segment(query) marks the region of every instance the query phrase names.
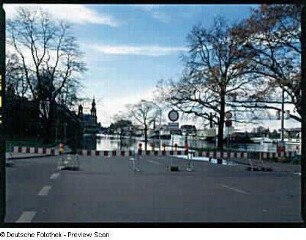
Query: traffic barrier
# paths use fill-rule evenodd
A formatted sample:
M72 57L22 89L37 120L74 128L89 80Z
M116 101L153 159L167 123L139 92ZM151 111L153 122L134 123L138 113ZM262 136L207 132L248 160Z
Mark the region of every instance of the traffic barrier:
M59 150L52 148L44 148L34 147L30 147L14 146L13 149L13 153L19 153L34 154L38 154L55 155L59 155Z
M141 156L164 156L187 155L189 151L189 153L193 153L195 157L201 157L230 159L245 159L252 158L252 153L256 154L257 157L261 156L262 159L268 159L282 157L293 157L297 155L297 152L293 151L283 152L245 152L213 151L202 151L204 152L192 151L187 149L172 151L174 150L149 150L145 151L140 147L136 153ZM121 157L133 156L135 152L131 150L115 150L103 151L82 149L77 151L79 155L84 156L99 156L103 157L114 156L123 156ZM55 155L59 155L59 150L52 148L25 147L17 146L13 146L13 153L27 153L40 154Z
M189 153L193 153L194 157L205 157L219 159L217 158L228 159L247 159L251 157L249 154L253 152L230 152L212 151L208 152L208 151L203 152L189 151ZM87 150L80 150L78 155L89 156L120 156L124 157L129 156L133 156L133 151L129 150L113 150L109 151ZM141 149L137 149L137 155L144 156L167 156L186 155L188 154L188 150L179 150L175 151L171 150L164 151L164 150L159 151L157 150L149 150L145 151ZM262 159L268 159L280 157L294 157L296 154L296 152L283 152L279 153L271 152L254 152L260 155Z

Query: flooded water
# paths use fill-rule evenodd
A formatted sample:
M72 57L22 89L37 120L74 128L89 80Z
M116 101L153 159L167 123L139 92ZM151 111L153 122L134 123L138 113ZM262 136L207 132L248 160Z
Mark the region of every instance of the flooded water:
M144 141L142 138L122 137L120 140L120 137L111 135L98 134L96 135L84 135L83 140L83 149L88 149L101 151L104 150L106 151L122 149L123 150L134 150L138 148L138 144L141 143L142 145L142 149L144 149ZM276 152L277 148L277 144L267 143L261 144L230 144L230 148L237 150L244 151L251 151L272 152ZM163 144L167 145L166 150L170 150L173 148L170 146L175 146L175 145L183 147L186 140L184 136L174 135L172 139L168 140L150 139L148 145L148 150L152 150L151 145L153 142L156 150L163 149ZM217 146L213 143L211 143L201 140L196 140L191 137L188 140L188 145L193 148L213 148ZM292 144L286 144L286 151L295 151L298 145ZM226 150L226 143L225 148Z
M239 164L232 161L227 160L223 159L217 159L205 157L195 157L191 156L193 157L182 155L181 156L177 156L175 157L181 158L187 160L192 159L192 161L201 161L208 162L214 164L219 164L233 166L239 165Z

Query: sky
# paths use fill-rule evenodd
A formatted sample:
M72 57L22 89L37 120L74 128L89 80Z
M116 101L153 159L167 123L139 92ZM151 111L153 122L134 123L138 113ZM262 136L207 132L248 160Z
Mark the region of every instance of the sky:
M84 53L84 57L88 70L82 77L82 83L84 87L80 93L82 97L96 98L98 121L104 126L108 126L113 120L114 114L126 111L126 104L134 104L142 99L151 100L153 96L153 92L158 81L162 79L178 79L182 73L183 65L181 57L188 49L186 37L194 25L201 24L206 27L210 26L215 16L222 16L230 21L238 21L249 16L252 7L258 7L254 5L207 5L152 5L148 4L138 5L117 4L113 5L68 5L61 4L45 5L39 4L40 8L48 11L53 18L67 21L73 26L72 30L77 39L81 49ZM7 19L15 19L17 7L24 6L34 9L39 5L4 4ZM89 110L89 104L84 110Z

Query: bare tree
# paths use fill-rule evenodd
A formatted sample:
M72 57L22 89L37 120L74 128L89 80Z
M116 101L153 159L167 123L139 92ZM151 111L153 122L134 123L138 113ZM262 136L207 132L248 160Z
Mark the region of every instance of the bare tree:
M137 122L143 126L143 128L145 139L145 151L147 150L148 136L148 130L151 124L158 118L160 114L160 110L155 103L154 103L150 101L142 100L138 103L133 105L129 105L128 108L131 117L137 121L135 122Z
M74 96L79 85L79 77L82 72L86 70L84 62L81 60L82 54L79 49L76 39L70 32L70 25L62 22L57 22L52 20L47 13L42 11L41 9L33 11L24 8L20 8L16 19L7 21L7 43L14 56L18 57L18 65L22 70L22 79L26 84L26 90L31 99L40 103L41 116L44 130L45 141L49 141L50 132L55 104L64 97L68 98L69 92L71 92Z
M245 74L251 74L248 65L252 57L252 53L245 56L234 34L230 34L230 29L224 18L216 18L214 24L209 30L202 27L194 27L188 37L190 43L189 48L189 53L184 56L185 63L185 69L182 78L178 81L170 81L166 91L165 100L168 101L179 110L187 114L193 114L204 119L211 120L211 112L216 117L212 119L218 126L218 147L223 149L223 133L226 107L226 103L229 98L248 95L256 79L252 81L244 79Z
M14 92L14 94L21 97L25 97L28 90L28 87L25 81L25 78L23 69L21 65L20 64L18 56L16 54L6 55L7 62L6 60L6 80L9 86L13 88Z
M301 6L292 4L284 5L277 4L273 5L262 4L260 8L253 9L251 16L232 29L232 33L240 38L240 44L243 46L245 53L252 52L254 56L249 64L252 68L254 73L265 79L266 85L249 98L239 99L243 106L253 108L281 110L280 105L282 102L282 97L275 97L275 95L282 96L282 90L286 93L284 102L294 104L297 114L293 113L289 115L296 120L301 122L301 113L302 109L301 98L301 32L301 28L300 24L301 18Z

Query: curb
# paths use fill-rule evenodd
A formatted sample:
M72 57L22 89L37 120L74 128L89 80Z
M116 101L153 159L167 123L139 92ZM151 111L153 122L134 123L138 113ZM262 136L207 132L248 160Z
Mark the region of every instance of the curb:
M14 160L23 159L38 158L45 157L56 156L54 155L42 155L36 156L38 155L34 155L32 156L25 156L13 157L9 157L5 159L8 160Z
M46 154L44 155L37 155L25 156L9 157L5 159L8 160L14 160L23 159L38 158L49 157L56 156L60 156L58 155ZM71 154L72 154L72 151L68 151L70 152L66 152L62 155Z

